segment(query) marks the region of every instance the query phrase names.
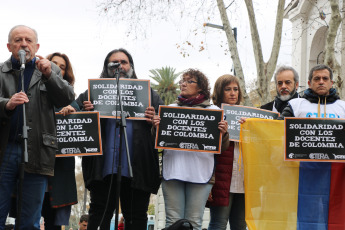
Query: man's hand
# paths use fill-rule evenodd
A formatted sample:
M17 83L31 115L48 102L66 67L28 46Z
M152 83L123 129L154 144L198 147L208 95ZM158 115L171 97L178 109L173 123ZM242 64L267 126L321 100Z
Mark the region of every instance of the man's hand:
M161 118L157 115L156 115L153 117L152 124L156 129L158 125L159 126Z
M155 114L155 110L154 107L150 106L151 107L147 107L145 111L145 116L146 120L148 123L152 123L153 118Z
M47 59L41 56L37 55L36 55L39 59L40 60L36 60L37 67L40 72L42 72L42 74L46 79L50 79L49 78L51 74L51 62Z
M83 109L87 111L93 110L94 108L93 103L92 105L91 101L84 101L83 104Z
M25 103L29 102L29 100L27 96L24 92L20 92L15 94L14 94L7 103L5 107L8 111L14 110L18 105L21 105Z

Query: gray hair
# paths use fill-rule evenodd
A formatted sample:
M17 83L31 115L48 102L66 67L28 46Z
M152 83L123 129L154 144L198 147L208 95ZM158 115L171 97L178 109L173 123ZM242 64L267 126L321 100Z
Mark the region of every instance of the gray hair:
M12 36L13 29L14 30L17 28L21 27L25 27L31 30L35 33L36 41L37 44L38 40L38 35L36 30L32 28L25 25L17 25L13 27L10 31L8 35L8 43L10 43Z
M284 66L280 66L276 71L274 75L275 82L277 85L277 76L281 73L285 71L292 71L294 76L294 79L295 83L299 82L299 76L296 70L293 68L292 67L283 65Z
M313 72L315 71L327 69L329 71L330 75L330 79L333 80L333 73L332 69L329 66L322 64L318 65L317 65L312 68L309 73L308 80L311 81L313 76Z

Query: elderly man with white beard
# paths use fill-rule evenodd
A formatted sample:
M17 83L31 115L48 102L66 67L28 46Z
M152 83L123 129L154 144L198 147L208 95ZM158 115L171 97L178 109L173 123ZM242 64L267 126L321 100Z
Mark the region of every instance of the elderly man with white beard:
M287 66L282 66L277 69L277 70L274 76L276 85L277 95L274 100L262 106L259 108L281 113L282 113L283 109L288 105L288 101L294 98L298 98L299 97L297 91L299 81L299 77L298 74L294 68Z

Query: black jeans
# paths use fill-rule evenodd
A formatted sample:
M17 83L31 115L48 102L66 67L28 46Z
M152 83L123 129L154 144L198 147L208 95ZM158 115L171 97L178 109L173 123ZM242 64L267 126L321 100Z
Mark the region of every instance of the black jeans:
M131 179L126 177L122 177L120 194L121 208L125 221L125 230L147 230L147 212L151 193L140 190L131 188ZM89 213L88 230L97 230L103 215L106 205L110 183L110 176L107 176L104 181L93 185L90 189L90 197L91 199ZM108 206L105 212L105 216L100 228L102 230L106 230L110 229L110 224L115 208L115 193L117 185L116 173L113 178L113 182L111 188L109 202Z

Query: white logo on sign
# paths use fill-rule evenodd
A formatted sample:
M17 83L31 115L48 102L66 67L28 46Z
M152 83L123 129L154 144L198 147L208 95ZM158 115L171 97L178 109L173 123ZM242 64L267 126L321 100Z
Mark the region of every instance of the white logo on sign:
M88 148L84 147L84 148L86 152L87 153L91 153L98 152L98 148Z
M137 113L133 111L135 115L135 117L144 117L145 116L144 113Z
M201 144L204 146L204 150L216 150L216 146L208 146L204 144Z
M345 155L340 155L332 154L334 155L334 159L345 159Z

